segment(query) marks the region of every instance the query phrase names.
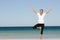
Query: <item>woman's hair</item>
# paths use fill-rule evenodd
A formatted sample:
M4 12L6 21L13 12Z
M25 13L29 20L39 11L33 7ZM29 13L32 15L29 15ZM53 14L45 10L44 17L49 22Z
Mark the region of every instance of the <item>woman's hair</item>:
M40 12L42 10L43 12L43 9L40 9Z

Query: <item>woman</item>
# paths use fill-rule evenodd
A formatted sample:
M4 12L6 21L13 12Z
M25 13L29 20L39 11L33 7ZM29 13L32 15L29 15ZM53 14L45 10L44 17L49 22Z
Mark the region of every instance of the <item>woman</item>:
M40 35L40 40L42 40L43 31L45 22L44 23L44 19L45 15L49 13L51 9L47 10L44 14L43 11L43 9L40 9L40 13L39 13L33 8L32 8L35 13L37 14L38 18L38 22L33 28L33 29L37 29L37 28L41 30Z

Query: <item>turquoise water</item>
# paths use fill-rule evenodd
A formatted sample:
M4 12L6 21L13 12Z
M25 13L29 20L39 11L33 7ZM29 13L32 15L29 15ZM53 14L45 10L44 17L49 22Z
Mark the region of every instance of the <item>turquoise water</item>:
M19 26L21 27L0 27L0 38L40 38L40 30L36 29L33 29L32 26L26 27L27 26L23 27ZM43 38L60 38L60 26L50 26L48 27L49 26L45 27L44 31Z

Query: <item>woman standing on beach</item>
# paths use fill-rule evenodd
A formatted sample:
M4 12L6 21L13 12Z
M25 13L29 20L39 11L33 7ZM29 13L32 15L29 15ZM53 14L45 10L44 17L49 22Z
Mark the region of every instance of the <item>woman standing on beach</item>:
M32 28L34 29L38 29L36 28L40 29L40 40L42 40L43 31L45 22L44 23L44 18L46 14L48 14L51 10L52 9L47 10L44 14L43 11L43 9L40 9L40 13L39 13L33 8L32 8L35 13L37 14L38 18L38 23Z

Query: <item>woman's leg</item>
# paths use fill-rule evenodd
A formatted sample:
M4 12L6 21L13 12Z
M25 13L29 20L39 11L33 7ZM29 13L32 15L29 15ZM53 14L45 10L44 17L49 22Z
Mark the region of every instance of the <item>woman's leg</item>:
M43 34L42 31L43 33L42 28L41 26L40 33L40 40L42 40L42 36Z
M42 40L42 34L40 34L40 40Z
M40 30L40 40L42 40L42 39L43 34L44 26L43 24Z
M33 28L33 29L37 29L38 26L39 28L39 24L36 24Z

